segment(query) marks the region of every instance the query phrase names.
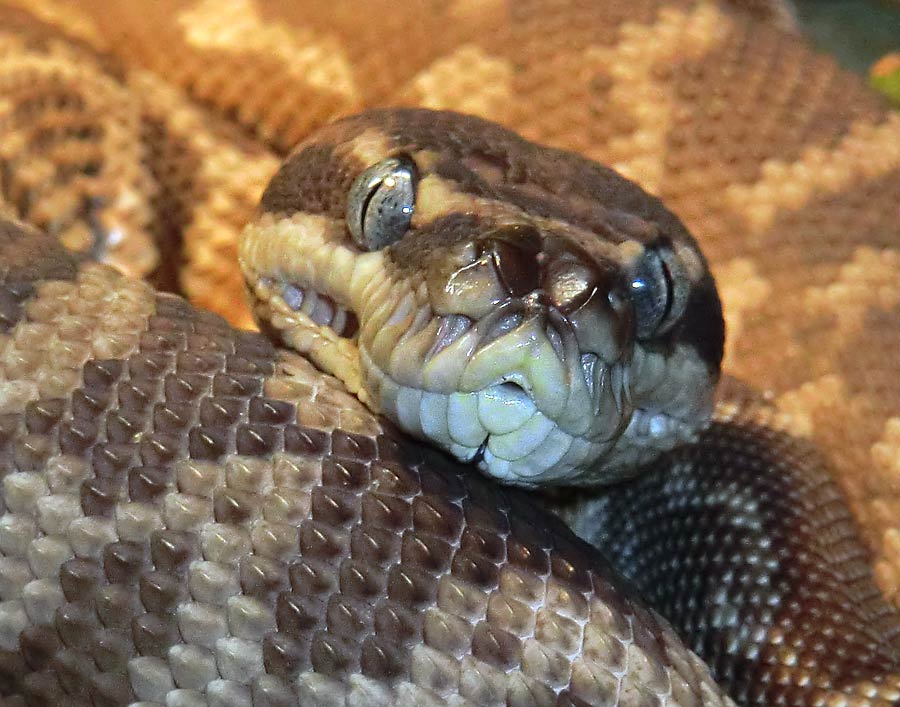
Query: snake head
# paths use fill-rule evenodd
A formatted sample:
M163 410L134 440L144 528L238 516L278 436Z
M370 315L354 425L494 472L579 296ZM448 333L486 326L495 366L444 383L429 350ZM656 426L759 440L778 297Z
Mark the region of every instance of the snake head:
M431 442L504 482L523 486L599 484L621 479L663 451L691 438L709 419L723 351L724 327L717 290L704 257L682 223L657 200L615 172L576 155L533 144L490 122L453 113L398 109L365 113L327 126L296 148L266 189L257 218L242 234L241 263L260 325L346 383L368 405L413 435Z

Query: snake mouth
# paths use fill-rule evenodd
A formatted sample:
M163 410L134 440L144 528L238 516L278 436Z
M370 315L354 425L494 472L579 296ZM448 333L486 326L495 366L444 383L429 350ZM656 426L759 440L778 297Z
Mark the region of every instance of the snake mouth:
M623 350L611 361L608 352L582 351L572 324L564 315L529 296L509 299L478 320L455 312L437 316L427 305L403 318L409 326L399 331L380 321L363 321L357 343L366 386L379 402L381 411L410 433L439 445L456 457L511 485L536 486L548 483L579 484L581 473L592 475L590 463L609 452L630 423L634 407L629 384L628 359Z

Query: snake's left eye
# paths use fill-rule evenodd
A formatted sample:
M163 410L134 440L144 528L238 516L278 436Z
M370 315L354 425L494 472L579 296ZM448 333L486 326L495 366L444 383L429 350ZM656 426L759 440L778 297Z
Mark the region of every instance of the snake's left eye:
M407 155L399 155L382 160L364 171L354 180L349 192L346 217L348 228L355 243L365 250L370 251L378 250L391 244L404 235L409 228L415 205L417 178L415 163Z

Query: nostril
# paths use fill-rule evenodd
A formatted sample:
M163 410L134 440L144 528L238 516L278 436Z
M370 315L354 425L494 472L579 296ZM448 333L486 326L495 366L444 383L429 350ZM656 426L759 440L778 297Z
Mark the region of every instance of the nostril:
M494 266L504 288L513 296L523 296L539 288L541 277L541 270L538 257L540 253L540 235L534 227L523 225L508 225L497 231L485 245L485 249L490 251Z

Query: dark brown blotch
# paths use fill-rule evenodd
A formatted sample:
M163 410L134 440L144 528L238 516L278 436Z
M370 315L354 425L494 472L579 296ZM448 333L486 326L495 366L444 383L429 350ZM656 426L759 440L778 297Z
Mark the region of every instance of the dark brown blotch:
M407 605L413 608L421 608L434 602L436 595L437 580L434 576L417 568L401 564L391 568L388 574L388 597L396 602Z
M303 523L300 530L300 549L305 559L332 560L346 556L349 550L349 532L314 520L308 520Z
M360 667L363 674L373 679L392 683L400 680L406 675L406 652L396 644L384 641L377 637L369 636L363 640L360 658Z
M257 376L244 374L226 373L218 373L213 377L212 388L213 395L217 397L224 397L247 398L260 395L262 388L263 379Z
M494 562L479 554L458 551L454 554L451 569L453 576L465 581L480 589L489 590L497 587L499 583L499 567Z
M53 451L52 439L48 436L41 434L27 434L15 440L13 444L13 456L14 466L18 471L29 472L39 472L44 468Z
M293 404L285 401L277 400L261 397L253 397L249 403L249 419L251 423L258 423L268 425L278 425L291 422L295 419L296 413L296 409Z
M371 603L354 598L337 594L330 598L326 610L326 624L328 631L336 635L344 637L350 640L356 639L371 632L374 622Z
M163 466L169 464L182 455L182 450L184 446L182 438L177 435L153 432L142 436L140 443L140 457L144 464L150 466Z
M96 613L105 627L129 630L132 618L143 612L138 595L133 586L115 584L103 587L98 590L95 600Z
M83 457L96 440L98 433L97 421L93 419L78 418L70 421L63 421L59 426L59 447L61 453L79 457Z
M383 644L409 646L417 642L421 641L423 616L411 606L407 606L403 602L390 599L385 599L376 606L374 614L374 622L376 635Z
M507 549L505 541L501 533L468 524L460 538L459 552L467 554L475 554L497 563L503 562L506 558Z
M153 413L153 426L156 431L163 432L177 433L185 428L191 423L195 407L189 403L168 402L155 405Z
M124 408L110 412L106 418L106 434L107 440L113 443L122 444L132 442L142 434L146 426L147 418L145 411L139 408L131 409Z
M73 418L78 419L95 417L101 414L107 406L112 396L112 390L93 390L89 391L83 390L77 390L73 393L71 403L71 410Z
M199 420L201 425L207 427L224 427L234 425L243 418L246 410L246 403L243 399L235 397L224 397L214 394L213 398L205 398L200 402Z
M128 662L135 654L134 646L130 631L119 629L102 628L95 633L91 655L101 670L109 672L126 672Z
M59 678L60 684L67 695L71 707L84 704L89 698L91 679L96 672L96 668L91 658L79 646L61 650L51 662L52 668ZM65 697L61 703L65 704Z
M167 402L182 403L195 403L200 397L209 393L211 386L211 377L200 374L184 373L179 372L167 375L164 381L164 391Z
M127 675L126 671L98 673L91 678L90 695L94 707L117 707L124 704L133 704L136 698Z

